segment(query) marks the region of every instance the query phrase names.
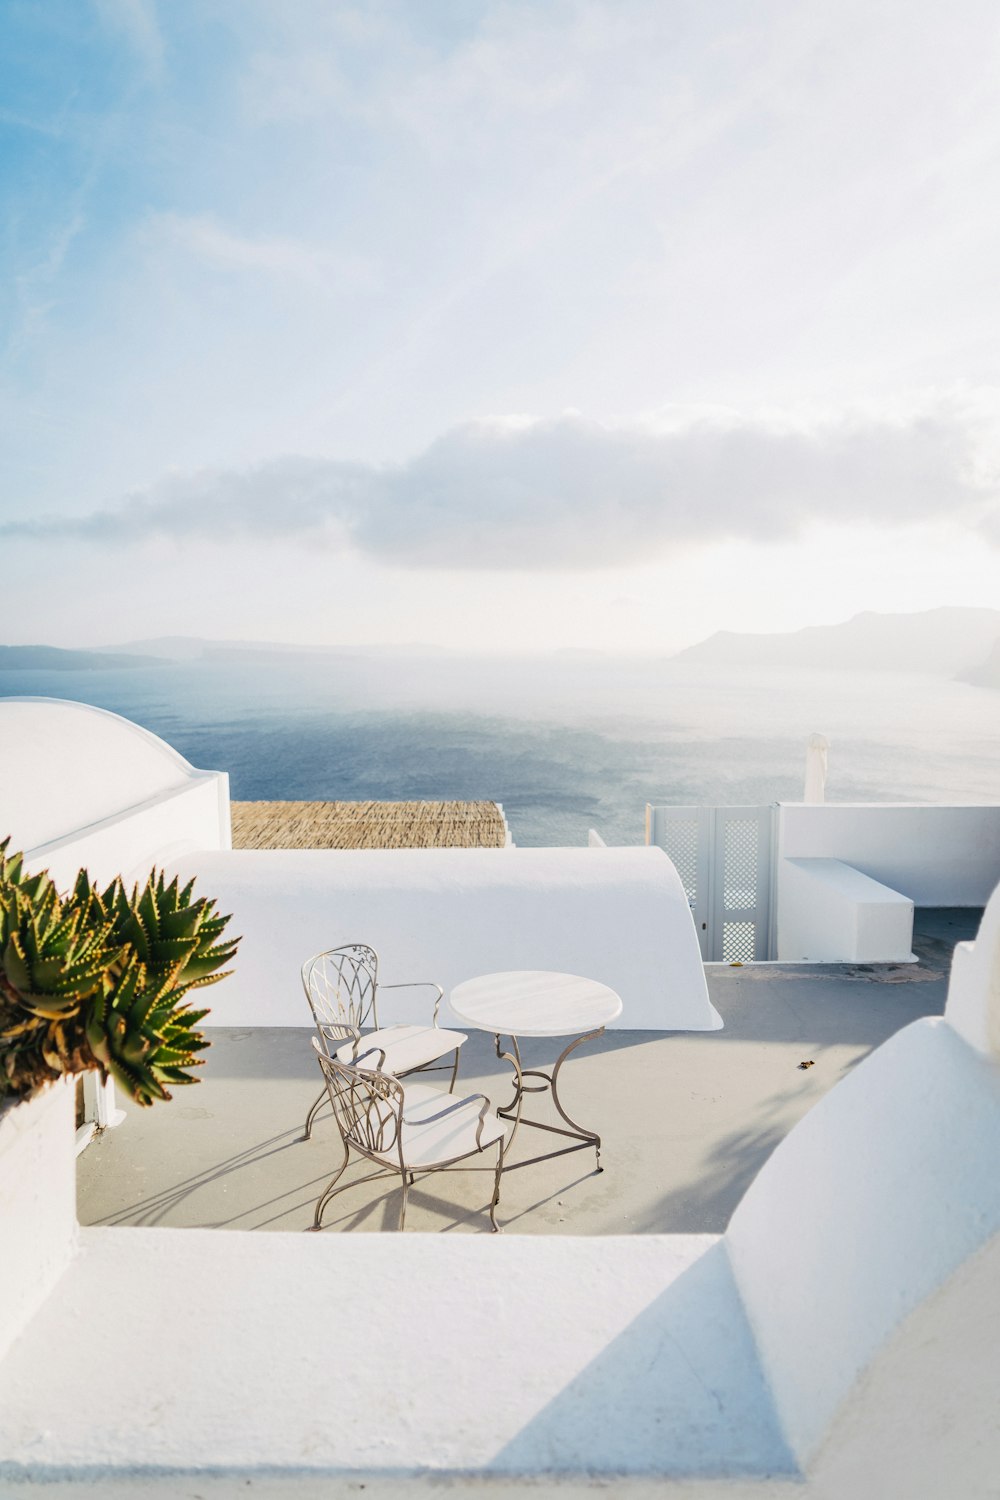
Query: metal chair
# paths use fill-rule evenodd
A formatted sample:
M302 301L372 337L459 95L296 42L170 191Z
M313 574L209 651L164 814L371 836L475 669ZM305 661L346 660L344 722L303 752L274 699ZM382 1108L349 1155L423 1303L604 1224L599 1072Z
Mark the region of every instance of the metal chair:
M401 1081L383 1070L384 1055L380 1047L367 1045L357 1061L371 1060L378 1065L364 1068L327 1054L316 1037L313 1041L344 1147L344 1159L317 1201L312 1229L321 1230L323 1213L332 1197L347 1187L399 1174L402 1193L398 1229L404 1229L408 1190L418 1173L437 1172L497 1145L498 1155L489 1212L494 1233L498 1230L496 1215L505 1148L505 1128L482 1093L457 1098L427 1084ZM380 1169L339 1187L338 1183L348 1165L352 1148Z
M460 1046L468 1039L465 1033L438 1027L438 1014L444 989L430 981L382 986L378 980L378 955L366 944L350 944L315 955L302 966L302 981L324 1053L343 1062L356 1062L362 1043L367 1048L373 1045L384 1053L384 1070L396 1076L405 1076L415 1071L430 1070L454 1050L454 1057L449 1092L453 1091L457 1076ZM428 989L436 991L431 1024L379 1026L376 1001L383 990ZM315 1119L328 1097L325 1085L307 1114L303 1139L309 1140ZM370 1024L374 1029L363 1034L362 1029Z

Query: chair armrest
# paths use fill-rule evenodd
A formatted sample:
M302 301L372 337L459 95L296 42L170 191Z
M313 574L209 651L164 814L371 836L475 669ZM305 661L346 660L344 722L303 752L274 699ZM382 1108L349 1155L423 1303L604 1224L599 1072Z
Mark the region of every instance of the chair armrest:
M353 1036L353 1054L351 1058L352 1064L357 1062L358 1051L362 1038L362 1034L359 1030L351 1028ZM323 1038L323 1043L329 1056L335 1056L337 1048L338 1039L326 1038L325 1033L321 1033Z
M379 990L386 990L404 988L430 988L437 991L437 996L433 1009L433 1024L437 1026L440 1006L444 992L442 987L434 982L426 981L378 985Z
M405 1113L405 1103L402 1117L403 1123L417 1124L421 1125L437 1121L463 1108L470 1103L477 1099L483 1101L479 1113L476 1134L476 1145L478 1150L482 1150L481 1141L481 1136L486 1114L490 1107L490 1100L486 1095L478 1093L465 1096L433 1114L425 1116L416 1121L408 1118Z
M355 1055L352 1060L352 1065L356 1066L361 1064L365 1059L370 1057L374 1054L378 1054L379 1061L373 1071L381 1072L384 1067L386 1056L385 1049L374 1046L369 1048L364 1052L357 1056L357 1044L355 1044Z

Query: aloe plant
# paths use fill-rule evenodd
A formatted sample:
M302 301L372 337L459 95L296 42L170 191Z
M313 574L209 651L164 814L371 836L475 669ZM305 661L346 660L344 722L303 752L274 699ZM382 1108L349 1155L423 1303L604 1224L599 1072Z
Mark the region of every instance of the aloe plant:
M0 843L0 1094L29 1094L60 1074L97 1069L105 1078L110 1074L141 1106L171 1097L168 1087L198 1081L188 1070L202 1064L197 1055L209 1045L197 1028L209 1011L192 1007L187 994L222 978L240 940L221 937L230 918L215 914L215 901L193 898L193 880L183 887L154 869L144 886L128 892L118 877L101 893L82 869L71 892L61 897L47 874L25 875L21 854L8 855L9 838Z

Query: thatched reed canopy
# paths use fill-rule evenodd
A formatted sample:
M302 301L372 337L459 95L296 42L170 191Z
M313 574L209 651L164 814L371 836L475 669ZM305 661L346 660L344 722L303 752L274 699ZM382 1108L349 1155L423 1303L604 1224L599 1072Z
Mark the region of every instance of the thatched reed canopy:
M264 801L231 803L234 849L330 848L349 849L431 848L440 847L503 847L508 839L503 813L495 802L417 801L389 802Z

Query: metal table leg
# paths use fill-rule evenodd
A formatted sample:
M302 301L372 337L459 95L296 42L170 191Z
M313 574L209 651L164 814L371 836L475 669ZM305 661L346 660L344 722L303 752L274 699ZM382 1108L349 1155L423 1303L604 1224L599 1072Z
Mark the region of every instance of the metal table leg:
M514 1123L503 1154L508 1155L519 1126L523 1125L572 1139L577 1143L523 1161L505 1165L504 1170L509 1171L590 1147L595 1148L597 1172L603 1171L600 1161L601 1137L595 1132L588 1130L573 1119L564 1108L558 1092L558 1077L563 1064L570 1054L585 1042L596 1039L603 1035L606 1028L602 1027L573 1038L556 1060L551 1074L539 1068L523 1068L516 1036L511 1035L512 1053L501 1050L501 1034L495 1034L495 1045L498 1058L510 1062L514 1069L514 1096L510 1104L495 1111L500 1118L513 1119ZM540 1093L550 1091L556 1111L569 1129L534 1120L522 1114L525 1093ZM543 1080L538 1084L525 1084L526 1077Z

